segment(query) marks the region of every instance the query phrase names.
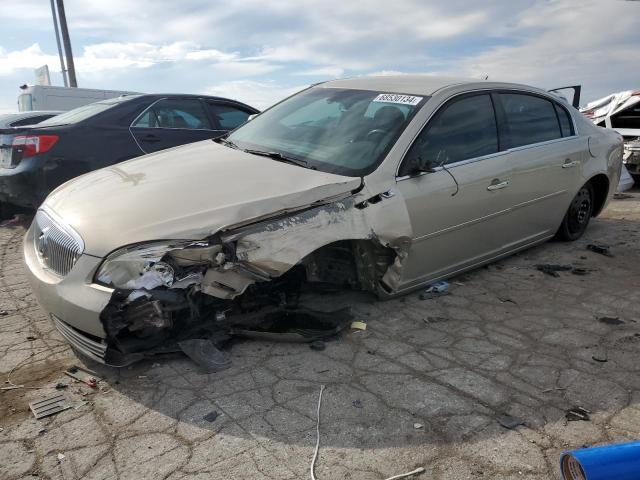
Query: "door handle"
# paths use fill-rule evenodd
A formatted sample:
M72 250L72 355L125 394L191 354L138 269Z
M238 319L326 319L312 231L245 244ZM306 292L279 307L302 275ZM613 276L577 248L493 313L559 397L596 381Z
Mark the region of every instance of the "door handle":
M562 168L571 168L576 166L579 165L579 161L573 160L575 161L572 161L568 159L566 159L562 166Z
M151 135L147 135L141 138L141 141L151 143L153 143L161 141L162 140L158 137L150 134Z
M509 181L506 181L498 182L494 180L495 183L490 184L487 188L487 190L492 191L493 191L505 188L509 186Z

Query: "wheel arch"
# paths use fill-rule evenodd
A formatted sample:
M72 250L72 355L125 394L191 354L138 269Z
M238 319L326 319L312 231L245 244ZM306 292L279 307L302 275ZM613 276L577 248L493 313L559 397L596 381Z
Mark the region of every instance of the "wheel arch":
M591 185L594 196L593 200L594 202L594 207L592 216L595 217L601 213L606 203L610 189L610 182L608 176L602 173L599 173L589 179L586 183Z

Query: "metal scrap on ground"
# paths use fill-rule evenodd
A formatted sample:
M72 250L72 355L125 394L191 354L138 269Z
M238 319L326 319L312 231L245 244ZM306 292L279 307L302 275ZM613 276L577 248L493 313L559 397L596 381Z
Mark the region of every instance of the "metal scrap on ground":
M57 394L47 397L29 403L29 406L36 419L44 418L48 416L53 415L73 407L73 406L65 396L61 394Z

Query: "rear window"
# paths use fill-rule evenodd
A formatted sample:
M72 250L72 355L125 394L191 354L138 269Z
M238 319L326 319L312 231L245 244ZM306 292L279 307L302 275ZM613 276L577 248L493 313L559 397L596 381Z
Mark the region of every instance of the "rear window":
M500 97L506 117L508 134L508 147L510 148L548 141L562 137L559 122L552 102L543 98L531 95L511 93L501 93Z
M109 99L108 99L82 106L61 114L39 123L39 126L49 126L75 124L94 116L138 96L128 95Z
M15 121L10 124L13 127L29 125L33 125L53 117L55 115L49 114L43 115L33 116Z

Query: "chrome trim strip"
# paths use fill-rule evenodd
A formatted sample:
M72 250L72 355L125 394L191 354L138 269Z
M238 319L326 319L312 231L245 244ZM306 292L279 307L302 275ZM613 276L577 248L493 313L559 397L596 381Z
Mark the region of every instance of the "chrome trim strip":
M567 190L562 190L520 203L506 209L486 215L481 217L433 232L413 239L412 242L419 242L453 231L502 215L506 214L538 202L561 195L567 192Z
M74 328L52 314L51 318L54 325L58 331L69 343L77 348L86 355L101 363L104 363L106 354L107 346L104 342L99 343L85 336L79 331Z

